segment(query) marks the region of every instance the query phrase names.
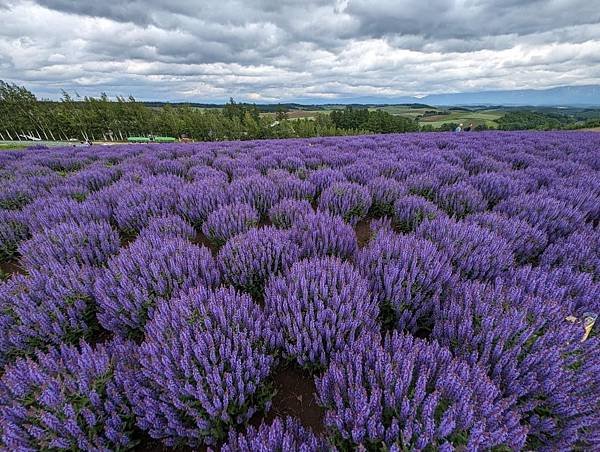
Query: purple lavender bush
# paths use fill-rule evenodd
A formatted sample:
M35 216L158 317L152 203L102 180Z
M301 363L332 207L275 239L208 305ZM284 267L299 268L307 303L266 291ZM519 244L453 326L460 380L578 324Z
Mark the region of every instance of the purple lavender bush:
M553 243L558 239L566 236L582 228L585 222L584 215L564 202L538 194L525 194L523 195L514 196L503 201L494 208L494 211L499 212L511 217L523 220L545 232L548 237L549 243Z
M249 204L243 203L235 203L226 205L216 210L209 215L202 226L202 232L210 241L219 246L223 245L225 242L235 235L246 232L258 225L259 219L259 214L257 210Z
M280 199L289 198L312 201L315 197L316 187L312 182L302 179L295 175L291 174L287 171L283 170L272 170L266 175L276 184L278 191L278 196Z
M115 182L120 176L119 171L115 168L98 165L94 165L86 168L72 175L68 178L68 182L75 185L80 185L90 192L98 191L104 187L108 186Z
M269 218L272 224L277 227L283 229L289 229L298 221L314 213L311 204L306 200L289 199L285 198L273 206L269 211Z
M311 430L303 427L296 419L288 416L284 419L279 418L275 418L271 424L262 423L258 429L249 426L244 433L230 432L227 443L221 448L221 452L271 451L288 451L309 452L326 451L327 449L323 441L315 436Z
M503 280L505 285L516 287L523 290L525 294L545 300L552 300L564 307L566 315L573 315L579 318L586 312L600 312L600 283L594 282L592 276L588 273L577 272L568 267L559 267L551 269L537 267L525 266L515 270Z
M475 224L490 230L502 237L508 242L519 264L535 263L540 255L547 246L547 235L540 229L531 225L525 221L514 218L509 218L501 214L493 212L486 212L484 213L470 215L463 221Z
M151 436L170 446L188 446L213 445L225 439L229 430L245 423L257 412L269 408L272 392L268 384L268 378L275 361L268 349L274 338L260 308L246 295L242 295L231 289L220 289L214 292L201 286L175 299L158 305L153 319L148 323L144 340L139 349L139 367L124 375L124 384L137 417L137 425Z
M521 172L526 175L527 179L534 182L537 189L549 188L553 185L558 178L556 171L544 165L545 167L529 166Z
M493 207L501 201L525 191L523 184L511 177L510 173L482 173L467 179L468 183L475 187L480 191L490 207Z
M219 252L217 259L224 284L229 284L240 290L248 293L256 299L262 296L265 284L269 277L278 275L288 270L291 265L299 259L299 248L289 237L289 233L272 227L266 227L258 229L252 229L248 232L237 235L229 240Z
M483 173L498 173L511 170L511 166L504 162L500 162L491 157L483 155L477 155L470 158L466 159L464 163L464 168L471 174L475 175Z
M23 210L23 217L32 233L42 231L53 227L61 223L71 221L81 224L97 220L103 220L108 221L110 218L110 211L106 209L99 209L98 205L85 202L79 203L72 199L59 197L48 197L46 198L39 198L26 206Z
M434 220L425 220L415 232L420 236L431 241L442 251L448 255L455 269L460 272L462 277L468 279L478 279L484 281L490 281L507 273L514 264L514 258L511 248L505 239L489 230L476 225L463 222L456 222L448 218L440 217Z
M398 198L395 202L393 208L393 215L392 217L394 226L401 232L407 233L412 232L425 220L433 220L440 216L446 216L435 204L420 196L409 195Z
M157 178L146 178L153 180L146 182L142 181L140 185L121 195L118 200L114 215L117 224L120 230L126 233L135 234L148 225L148 219L155 216L167 215L173 213L178 202L177 198L179 189L162 183L161 179L179 179L171 176L155 177Z
M161 300L167 300L181 292L200 284L210 287L217 287L220 282L220 275L210 251L204 247L199 247L179 238L165 238L161 236L148 236L137 240L108 261L107 267L95 282L95 292L99 309L97 317L102 326L106 329L122 336L139 337L147 321L152 317L156 304Z
M207 183L218 182L225 184L229 182L227 174L217 169L207 166L202 165L198 165L189 168L187 172L187 178L192 181L195 182Z
M36 233L28 240L19 244L19 253L21 257L21 262L26 269L42 269L52 262L65 265L70 264L75 264L87 266L103 266L111 256L119 252L120 242L119 236L106 221L99 221L79 224L70 221Z
M385 177L392 178L400 182L406 181L409 177L423 172L424 170L421 163L407 160L394 160L384 162L380 169L380 174Z
M51 196L56 196L74 199L76 201L81 202L85 200L90 193L88 189L85 185L81 183L77 183L67 180L65 182L55 186L49 192Z
M394 205L396 200L407 193L406 187L402 184L393 179L382 177L378 177L369 181L366 185L372 197L372 204L369 212L375 217L388 216L393 215Z
M355 225L366 216L371 206L372 200L371 195L368 190L364 187L355 183L347 182L336 182L322 192L319 199L319 209L323 211L327 211L333 214L338 215L351 225Z
M600 223L600 191L594 191L591 187L592 183L585 184L581 187L574 187L572 184L576 178L570 177L565 183L543 192L551 197L565 202L575 209L583 213L585 217L585 221L597 227Z
M486 370L489 376L499 388L504 398L512 404L522 417L522 423L527 430L527 450L565 450L573 448L585 433L590 421L590 408L585 408L587 397L581 394L586 390L578 385L578 374L572 370L578 365L578 341L583 331L566 321L563 307L550 301L528 297L511 287L489 287L475 282L456 287L453 295L442 302L436 320L433 337L450 348L455 355Z
M261 216L266 216L269 210L279 199L278 189L274 182L263 176L250 176L235 180L229 185L229 196L232 201L238 203L245 203L249 204L258 211Z
M194 226L198 231L211 213L228 202L228 197L226 191L227 185L220 180L211 179L200 183L186 184L179 193L179 197L178 202L175 208L176 212Z
M438 164L433 166L431 170L433 176L434 176L439 180L442 185L453 184L468 178L468 172L462 168L456 165L450 164Z
M398 235L386 230L380 231L370 244L359 252L356 266L368 280L371 292L380 305L380 319L385 328L393 327L407 330L414 333L418 330L430 330L432 326L434 308L440 296L454 280L450 260L429 241L413 236Z
M0 209L11 210L19 210L21 209L34 200L35 194L33 187L30 187L28 181L24 179L22 180L10 181L8 184L4 185L0 191Z
M341 170L349 181L362 185L366 185L368 181L369 181L375 178L379 175L378 169L368 162L359 162L343 167Z
M316 186L316 193L318 197L323 191L334 183L339 182L343 182L347 180L344 174L340 171L334 169L328 168L322 168L310 172L308 176L308 180Z
M148 224L145 228L140 231L138 238L150 236L161 236L167 238L176 238L178 237L183 239L192 240L196 237L196 232L191 225L178 215L164 215L149 219Z
M435 342L428 342L395 332L382 340L378 335L365 335L338 353L323 376L316 378L317 400L325 409L325 423L336 446L343 450L453 450L461 448L467 450L522 449L526 433L519 423L519 417L500 397L499 391L482 370L452 357L449 351Z
M600 282L600 232L596 230L590 229L574 233L558 241L551 245L545 250L540 259L540 265L547 268L562 267L569 267L576 271L588 273L596 280Z
M23 217L19 212L3 210L0 210L0 262L7 261L14 257L16 254L20 243L29 238L29 231L26 222Z
M34 359L21 359L6 369L0 384L0 415L2 444L8 450L74 450L95 451L124 450L132 448L135 444L132 438L134 418L118 376L122 368L132 365L135 355L135 348L129 343L115 341L105 345L98 345L94 350L83 341L78 347L63 344L44 353L37 353Z
M436 203L452 217L460 219L472 213L483 212L487 207L487 203L480 191L463 181L450 185L446 185L440 188L436 197Z
M286 357L296 361L299 365L312 369L322 369L327 365L332 354L349 344L363 332L377 330L378 303L370 296L367 282L350 264L333 257L302 260L293 265L287 274L271 279L265 290L265 305L270 324L279 335L279 343Z
M349 258L355 255L358 249L356 234L351 226L343 221L340 217L324 212L319 212L300 218L295 222L291 230L291 238L297 243L300 248L300 253L301 257L332 256L337 256L341 258Z
M125 180L119 180L113 184L102 188L98 191L91 193L82 204L84 204L90 208L102 212L103 217L107 221L116 226L114 215L119 201L124 192L134 189L135 185L132 183Z
M442 184L438 178L432 174L428 173L422 173L413 175L407 178L404 184L406 185L409 194L420 196L430 201L434 200L438 191Z
M93 284L95 273L92 269L75 266L61 266L51 261L43 270L31 270L27 276L17 274L0 284L0 368L20 356L30 355L37 350L45 350L50 346L66 343L74 344L83 338L91 338L99 328L95 316L96 308L93 292Z

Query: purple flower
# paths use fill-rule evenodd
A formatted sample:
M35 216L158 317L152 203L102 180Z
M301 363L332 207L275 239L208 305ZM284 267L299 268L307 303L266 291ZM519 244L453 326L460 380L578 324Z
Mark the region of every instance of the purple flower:
M197 183L200 182L204 183L209 182L213 182L225 184L228 183L228 177L226 173L217 169L207 166L201 165L197 165L192 167L188 169L187 178Z
M220 180L212 179L190 184L186 184L179 193L179 199L175 209L179 215L180 215L193 225L196 229L200 228L202 224L208 217L211 213L227 203L228 199L226 192L227 185Z
M196 232L193 227L178 215L165 215L163 216L153 217L148 221L148 225L140 231L139 237L154 236L161 236L167 238L176 238L178 237L183 239L192 240L196 237Z
M366 188L357 184L348 182L336 182L323 191L319 199L319 209L323 211L328 211L343 218L347 222L352 225L356 225L356 223L366 216L371 206L372 200L371 195Z
M394 226L398 228L401 232L412 232L425 220L433 220L440 216L446 216L435 204L420 196L414 196L410 195L397 198L393 207L393 220Z
M393 215L393 207L396 200L407 193L407 190L405 186L393 179L382 177L378 177L369 181L366 185L370 192L372 197L371 213L375 216L389 216Z
M438 179L442 185L449 184L453 184L460 181L468 178L468 172L462 168L458 166L450 164L437 164L431 169L432 175Z
M348 258L353 256L356 252L358 248L356 235L352 227L343 221L340 217L324 212L318 212L298 219L294 224L291 230L291 238L297 243L300 248L300 255L304 257L327 256L337 256L343 258Z
M54 197L39 198L27 205L23 211L23 217L27 222L28 227L32 233L42 231L53 227L61 223L72 221L76 223L81 224L97 220L103 220L108 221L110 212L104 209L98 209L96 205L87 202L79 203L74 200L68 198Z
M224 283L230 284L240 290L247 292L256 298L261 297L265 284L269 277L277 275L288 270L291 265L298 260L299 252L298 246L290 240L288 232L279 230L273 227L266 227L259 229L252 229L248 232L237 235L229 240L219 252L217 259Z
M523 290L525 294L545 300L553 300L564 307L565 311L580 318L586 312L600 312L600 283L595 283L590 274L577 272L567 267L560 267L552 269L534 268L526 266L517 269L504 279L506 285L518 287Z
M333 257L303 260L294 264L285 276L272 278L265 291L265 306L269 316L269 322L279 335L279 342L286 356L297 361L302 366L313 368L322 368L327 365L332 353L344 347L358 337L363 331L373 331L377 329L376 321L378 314L377 302L369 294L368 283L351 265Z
M426 199L431 201L434 200L437 193L442 184L440 180L434 175L427 173L422 173L420 174L416 174L411 176L406 179L405 184L410 194L421 196Z
M49 346L64 343L77 343L79 339L91 337L97 329L97 323L94 316L96 308L93 295L93 281L96 273L92 270L74 265L62 266L50 261L42 270L31 270L29 276L15 275L0 285L0 367L18 357L31 354L39 349L44 350Z
M548 268L564 266L572 268L573 270L591 274L596 281L600 282L600 232L596 230L591 229L588 231L583 231L574 233L558 241L551 245L545 250L540 259L540 265Z
M269 179L263 176L250 176L235 180L229 185L229 195L232 201L239 203L245 203L249 204L257 210L261 216L266 216L270 208L278 201L279 197L277 186Z
M322 168L310 172L308 176L308 180L316 186L316 191L318 195L331 185L336 182L342 182L347 180L344 174L340 171L334 169L328 168Z
M531 225L525 221L514 218L509 218L501 214L493 212L487 212L478 214L470 215L465 218L465 222L473 223L490 230L502 237L507 241L514 253L516 259L519 263L523 264L535 262L539 256L547 246L547 235L541 230Z
M323 441L317 438L311 430L305 428L295 419L287 416L285 419L277 418L270 424L262 423L258 429L249 426L244 433L230 432L228 442L221 448L221 452L271 451L287 451L310 452L325 451L327 449Z
M382 341L378 334L366 335L336 354L331 364L322 377L316 378L317 400L325 409L325 424L333 434L333 442L341 449L359 449L384 448L392 450L412 450L419 451L432 449L447 450L463 447L467 450L485 450L501 447L518 450L522 448L525 438L525 431L519 424L519 417L499 396L499 391L480 368L470 366L462 360L453 359L449 351L435 342L431 343L395 332Z
M380 170L380 174L385 177L392 178L400 182L406 181L409 177L423 172L423 168L421 164L417 162L405 160L386 161Z
M487 203L480 191L463 181L450 185L446 185L440 188L437 194L436 199L437 204L451 216L457 218L463 218L468 214L480 212L484 211L487 207Z
M519 180L512 177L510 172L506 173L494 173L492 172L479 174L468 179L467 182L478 189L482 194L488 205L493 207L501 201L517 194L524 192L525 188Z
M534 181L537 189L549 187L555 182L557 178L557 173L553 169L549 168L543 163L544 167L529 166L522 171L527 177L527 179Z
M26 179L17 179L19 180L11 181L0 189L0 209L13 210L19 210L31 202L32 202L35 196L35 192L29 181Z
M267 177L273 181L277 187L279 199L290 198L301 200L314 200L316 188L312 182L301 179L295 175L291 174L287 171L283 170L272 170L268 172Z
M595 191L591 188L593 181L586 182L584 178L569 177L565 183L544 191L551 197L563 201L584 214L587 222L596 225L600 223L600 190ZM573 186L573 183L578 183L584 186Z
M116 221L114 219L115 210L120 199L123 194L131 190L135 190L136 184L125 180L119 180L113 184L105 187L96 192L91 193L83 204L89 205L92 209L102 212L102 217L116 225Z
M187 171L186 166L182 161L175 160L170 155L165 158L158 161L153 165L153 169L156 174L170 175L174 175L183 178L186 174Z
M573 369L577 362L577 350L582 331L565 320L565 311L561 306L550 301L525 296L517 289L501 286L489 287L479 284L468 283L455 288L453 296L445 298L436 317L433 337L449 347L454 354L485 370L501 391L504 398L512 404L522 417L522 422L528 431L528 449L566 450L576 445L580 436L584 434L588 423L587 414L580 410L579 392L584 388L576 388L578 379Z
M571 207L562 201L539 194L523 194L506 199L497 205L493 210L512 217L526 221L533 226L537 227L546 233L550 243L554 243L558 239L566 236L574 232L583 227L585 221L584 216L581 212Z
M497 277L504 275L514 264L514 257L509 245L504 238L488 230L475 225L462 222L456 222L448 218L438 217L437 219L424 221L416 231L417 235L432 241L438 248L449 256L453 265L460 273L463 278L469 279L492 280Z
M16 255L19 244L29 237L29 231L25 220L20 212L9 211L0 209L0 262L9 260Z
M258 225L259 217L258 211L249 204L241 203L235 203L221 207L210 214L202 226L202 232L210 241L220 246L232 237L238 234L248 231Z
M248 296L239 294L232 289L220 289L214 292L201 286L176 299L158 305L153 319L148 323L144 341L140 347L139 367L124 376L124 384L137 416L137 425L152 436L171 446L178 444L192 446L206 444L211 445L226 438L229 429L245 423L259 410L268 409L272 392L266 383L275 360L269 353L269 345L275 341L261 310Z
M350 182L354 182L361 185L366 185L368 181L372 180L379 176L379 172L378 169L368 162L359 162L343 167L341 170L346 177Z
M279 228L286 229L290 228L298 221L314 213L311 204L306 200L298 200L285 198L273 206L269 211L269 218L273 225Z
M3 446L10 450L30 450L65 449L92 451L125 450L136 445L131 436L133 432L133 413L124 395L124 388L119 382L118 376L122 369L133 364L135 357L135 347L131 344L114 340L107 345L100 345L93 349L83 341L79 347L64 344L45 353L37 353L34 359L22 359L6 369L0 384L0 421L2 425L1 435Z
M71 263L88 266L103 266L111 256L119 252L120 240L118 235L107 222L100 221L79 224L70 221L36 233L28 240L20 244L19 249L22 264L29 270L34 269L42 269L52 262L65 265Z
M511 170L511 166L503 162L500 162L488 156L482 155L477 155L472 158L468 158L464 163L464 167L469 173L474 175L484 173L499 173Z
M150 217L165 215L175 212L175 208L178 204L178 194L183 190L184 184L182 179L172 176L162 176L146 177L138 186L125 193L124 192L118 200L115 210L115 219L119 229L127 233L134 233L138 232L146 226Z
M161 300L167 300L181 292L200 284L210 287L216 287L220 282L219 272L208 248L196 246L180 238L167 238L160 236L146 236L135 241L117 255L110 259L107 267L95 283L95 292L99 307L98 318L103 327L122 336L139 336L148 320L152 317L156 304Z
M453 280L452 267L448 258L429 241L413 236L398 235L388 231L381 231L370 244L359 252L356 266L369 281L371 292L380 304L381 319L385 326L393 326L400 329L406 329L413 333L422 328L430 329L435 305L439 297Z
M118 170L113 167L108 167L101 165L92 165L68 177L67 182L76 186L81 186L90 192L98 191L104 187L108 186L116 181L120 175Z

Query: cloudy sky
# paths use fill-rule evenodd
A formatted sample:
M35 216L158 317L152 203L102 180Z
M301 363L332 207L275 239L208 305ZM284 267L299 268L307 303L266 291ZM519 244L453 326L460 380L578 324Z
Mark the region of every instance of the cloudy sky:
M56 97L62 89L92 96L104 90L112 95L134 94L138 99L213 101L234 98L260 102L319 100L324 102L341 98L382 97L502 89L543 88L565 85L597 84L600 79L600 8L595 0L273 0L75 0L0 0L0 78L24 85L43 97Z

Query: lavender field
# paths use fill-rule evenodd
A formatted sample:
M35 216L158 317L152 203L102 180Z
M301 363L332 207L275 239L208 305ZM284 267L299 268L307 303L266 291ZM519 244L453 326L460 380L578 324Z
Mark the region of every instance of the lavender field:
M0 450L161 450L198 448L231 451L304 451L596 450L600 449L600 327L594 323L600 310L600 133L507 133L418 134L289 140L47 149L0 152L0 376Z

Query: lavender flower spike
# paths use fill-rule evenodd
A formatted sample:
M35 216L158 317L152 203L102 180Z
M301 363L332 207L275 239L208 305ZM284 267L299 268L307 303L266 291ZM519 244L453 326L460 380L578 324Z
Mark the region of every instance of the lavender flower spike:
M187 446L212 445L226 438L229 430L244 424L258 411L269 408L272 391L266 383L275 361L269 353L270 344L274 344L274 339L260 309L248 296L239 294L232 289L220 289L215 292L200 286L181 297L159 305L153 318L147 326L145 338L140 348L139 367L124 376L124 384L135 411L138 426L171 447L178 444Z

